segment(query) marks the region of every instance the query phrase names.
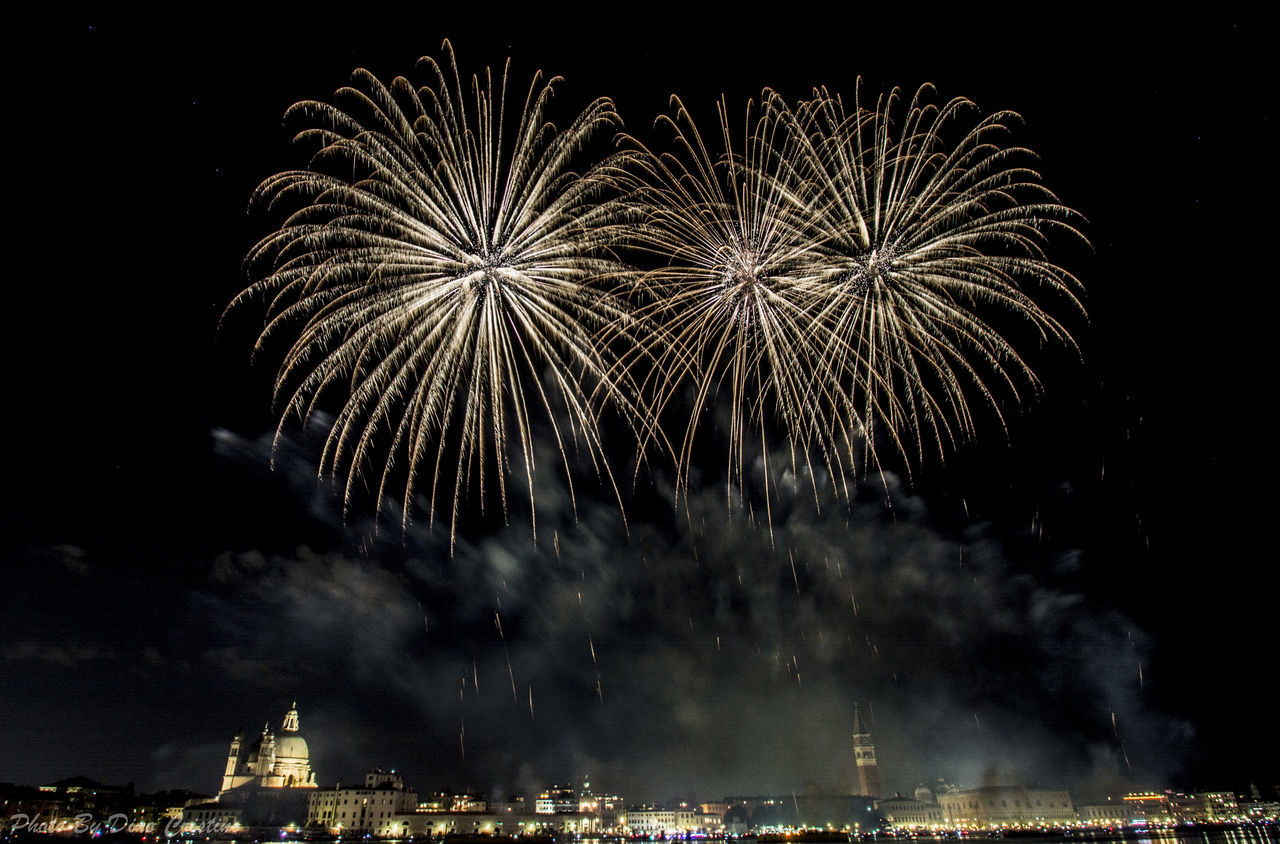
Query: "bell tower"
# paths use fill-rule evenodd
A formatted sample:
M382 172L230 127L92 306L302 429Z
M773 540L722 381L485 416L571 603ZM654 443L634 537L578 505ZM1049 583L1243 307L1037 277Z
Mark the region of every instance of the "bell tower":
M235 776L239 772L241 748L243 738L243 734L236 734L230 746L222 783L220 794L233 788L235 784Z
M875 752L870 733L863 721L859 706L855 703L853 738L855 761L857 768L861 794L877 799L881 798L881 789Z

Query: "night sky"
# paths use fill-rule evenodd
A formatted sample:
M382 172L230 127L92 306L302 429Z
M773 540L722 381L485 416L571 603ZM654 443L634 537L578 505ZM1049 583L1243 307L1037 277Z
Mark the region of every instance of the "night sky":
M1269 675L1276 667L1269 391L1263 344L1271 329L1275 103L1269 41L1258 21L1219 16L1178 24L1082 18L925 19L922 12L834 19L802 9L699 27L671 12L608 12L577 22L476 11L402 18L363 10L324 20L70 18L14 35L35 48L9 71L9 254L4 506L0 513L0 781L39 784L80 773L107 782L215 792L230 737L279 723L295 698L320 783L350 782L375 765L400 769L418 789L471 788L499 796L572 780L633 799L856 790L850 739L855 701L872 727L886 789L907 792L923 781L1069 786L1077 798L1131 788L1239 788L1280 784ZM630 132L644 136L673 91L707 122L722 91L736 110L768 84L795 99L821 83L851 96L858 74L870 90L924 83L1025 117L1016 139L1038 152L1045 182L1086 217L1092 253L1066 244L1054 255L1087 284L1089 320L1073 325L1085 359L1050 348L1036 354L1045 392L950 458L908 478L892 466L845 507L784 486L773 532L726 508L723 481L708 467L684 511L671 508L671 466L659 457L628 499L626 528L614 500L583 471L576 516L554 458L538 478L538 545L518 505L507 527L472 524L450 559L447 536L354 512L344 524L339 500L314 474L323 430L287 428L271 470L273 357L249 361L262 313L222 311L247 284L240 261L272 222L245 212L250 191L270 174L305 163L280 118L293 101L328 98L361 65L385 78L408 73L447 36L466 74L511 58L519 91L537 68L563 77L551 115L566 121L596 96L613 96Z

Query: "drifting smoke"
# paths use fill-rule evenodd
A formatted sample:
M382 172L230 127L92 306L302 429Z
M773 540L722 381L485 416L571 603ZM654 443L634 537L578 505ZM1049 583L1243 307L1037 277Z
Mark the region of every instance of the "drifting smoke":
M849 749L854 701L869 715L886 786L905 790L940 777L968 786L999 779L1072 785L1119 776L1164 773L1177 764L1170 738L1186 728L1145 707L1133 663L1147 647L1135 626L1069 587L1074 558L1017 559L982 525L951 535L933 526L926 503L899 490L871 490L848 506L814 507L809 480L781 477L772 533L746 509L725 514L722 489L689 496L687 509L631 513L629 528L607 500L574 511L564 490L540 474L538 521L553 538L533 546L519 528L459 540L451 559L447 534L373 535L371 525L353 525L354 547L263 556L253 551L223 554L187 601L202 633L204 668L234 682L260 677L263 694L302 698L321 777L347 779L376 763L416 772L419 787L468 786L496 793L589 775L594 783L639 799L693 791L705 797L744 791L857 791ZM222 434L222 452L250 462L271 445ZM787 495L808 499L789 508Z

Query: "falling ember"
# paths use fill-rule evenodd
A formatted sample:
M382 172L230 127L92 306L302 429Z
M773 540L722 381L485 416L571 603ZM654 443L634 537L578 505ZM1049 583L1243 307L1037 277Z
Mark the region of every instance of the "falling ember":
M597 656L594 647L593 639L589 633L589 646L593 662L593 667L595 675L597 693L601 702L603 702L603 697L601 677L598 664Z
M535 719L534 718L534 714L533 697L531 684L528 688L528 701L531 720Z
M794 557L790 548L788 550L788 555L794 582L796 593L798 596L800 593L800 589L795 564Z
M983 732L980 720L977 712L974 713L974 718L979 734L980 741L983 737Z
M499 613L495 612L495 623L503 645L504 655L507 664L513 697L513 702L518 704L518 697L514 680L514 675L502 627Z

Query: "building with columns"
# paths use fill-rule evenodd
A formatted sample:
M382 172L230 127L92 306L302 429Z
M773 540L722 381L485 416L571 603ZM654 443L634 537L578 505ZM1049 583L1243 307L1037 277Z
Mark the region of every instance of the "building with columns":
M979 788L958 790L938 795L938 799L949 827L990 828L1013 826L1064 826L1078 823L1078 816L1068 791L1060 789L1030 789L1020 786L988 786Z
M286 715L278 738L265 724L261 734L252 744L246 745L243 734L237 734L231 743L218 797L219 802L232 791L246 787L271 789L316 788L315 774L310 767L308 746L300 731L299 717L295 702Z

